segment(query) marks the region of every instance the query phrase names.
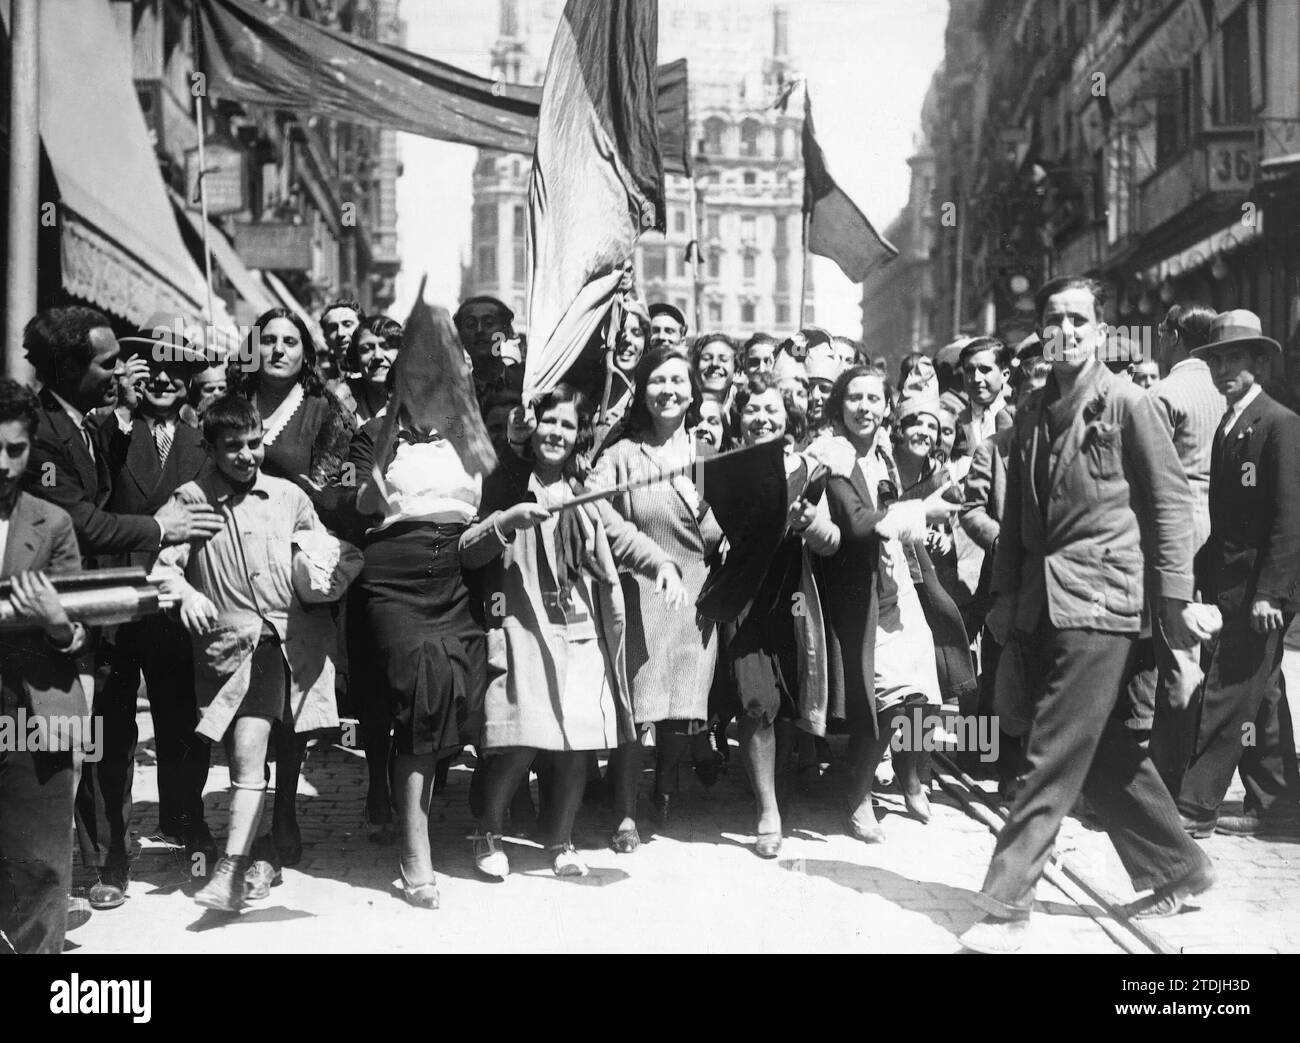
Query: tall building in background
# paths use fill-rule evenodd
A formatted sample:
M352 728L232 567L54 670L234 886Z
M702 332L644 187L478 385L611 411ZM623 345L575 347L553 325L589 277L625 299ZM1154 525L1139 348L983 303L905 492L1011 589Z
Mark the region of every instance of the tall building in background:
M684 56L689 63L691 131L695 143L694 180L669 175L666 186L667 232L643 235L634 255L638 285L645 300L671 302L687 315L693 330L722 330L743 336L759 331L786 333L796 326L801 274L802 161L799 142L801 119L772 107L794 68L788 50L788 14L784 5L739 5L729 0L661 4L660 60ZM462 270L462 296L491 293L513 307L521 329L526 319L526 252L527 188L531 158L482 150L474 171L470 257ZM500 0L498 39L492 51L492 74L508 82L541 83L556 22L564 9L559 0ZM691 239L700 239L704 261L698 273L686 256ZM806 322L814 319L811 280Z
M1300 340L1300 71L1293 42L1300 38L1300 5L1266 0L1070 0L951 0L944 62L927 97L921 123L933 164L931 215L926 225L933 286L925 304L936 344L961 333L996 333L1013 342L1033 328L1033 292L1050 277L1082 273L1102 278L1116 291L1112 320L1126 326L1152 326L1172 302L1200 301L1221 310L1244 307L1261 314L1266 333L1285 343ZM883 291L872 296L871 307L888 310Z

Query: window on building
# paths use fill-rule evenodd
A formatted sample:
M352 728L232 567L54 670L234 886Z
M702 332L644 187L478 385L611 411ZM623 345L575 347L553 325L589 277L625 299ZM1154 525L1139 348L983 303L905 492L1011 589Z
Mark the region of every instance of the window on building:
M756 217L747 215L741 218L741 242L753 242L756 237L756 228L757 226Z
M743 258L743 278L747 281L753 281L756 277L756 255L752 252L746 252Z
M522 239L526 238L527 230L527 220L526 207L522 205L516 205L513 209L513 236L517 239Z
M785 302L777 302L775 310L776 314L776 322L778 326L785 326L789 324L790 320L790 305Z
M715 249L708 252L707 269L709 278L714 279L720 278L720 251Z
M677 278L683 278L687 276L687 262L684 250L674 250L675 262L675 270Z
M495 238L498 232L498 214L496 204L479 206L475 210L474 221L476 238Z
M778 294L789 292L789 268L784 258L779 258L776 265L776 272L775 289Z
M674 300L675 307L684 315L688 315L688 303L686 299L679 297Z
M778 215L775 219L775 231L774 248L778 251L782 251L787 250L789 245L788 232L788 218Z
M706 219L706 237L712 240L720 238L720 215L716 214L709 214Z
M523 242L515 242L513 249L513 280L516 284L525 283L527 278L526 257L526 248Z
M741 303L741 323L751 325L755 322L755 305L751 302L746 301Z
M722 155L724 148L725 123L721 118L714 117L705 121L704 128L703 150L706 155Z
M1155 145L1157 166L1162 166L1184 152L1187 147L1190 133L1190 94L1191 84L1190 69L1180 69L1163 72L1159 84L1160 92L1154 100L1155 112Z
M778 160L784 159L785 151L785 130L779 127L774 130L773 138L774 154L774 158Z
M674 231L677 233L685 233L687 230L687 214L685 209L680 208L676 208L674 212Z
M497 252L495 243L479 244L476 251L476 277L481 282L495 282L497 277Z
M656 246L648 246L643 248L643 274L646 281L657 280L664 280L667 276L667 260L665 247Z
M740 129L741 145L741 155L748 157L755 157L759 155L759 144L760 124L755 120L750 119L743 122Z
M755 172L751 171L746 171L743 175L743 184L747 186L752 186L757 184L757 176Z
M721 301L708 301L707 308L707 313L710 324L716 327L723 322L723 309Z
M1251 123L1253 114L1252 89L1258 90L1258 85L1252 83L1252 75L1256 74L1251 52L1250 16L1254 5L1247 3L1239 6L1237 10L1222 23L1220 35L1222 50L1222 79L1216 96L1218 121L1221 125L1242 125Z

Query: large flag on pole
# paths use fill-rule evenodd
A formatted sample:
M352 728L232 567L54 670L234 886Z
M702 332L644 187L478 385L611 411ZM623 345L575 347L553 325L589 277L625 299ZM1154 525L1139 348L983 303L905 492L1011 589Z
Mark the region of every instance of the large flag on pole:
M626 259L644 229L664 230L663 173L656 115L657 0L568 0L556 33L545 78L530 185L528 244L531 269L525 394L554 387L581 352L609 310Z
M805 168L803 213L805 218L806 236L805 248L810 252L834 260L852 282L861 282L875 268L897 256L898 250L878 233L869 220L830 175L822 149L816 138L811 108L810 92L805 82L805 111L802 135L802 146Z

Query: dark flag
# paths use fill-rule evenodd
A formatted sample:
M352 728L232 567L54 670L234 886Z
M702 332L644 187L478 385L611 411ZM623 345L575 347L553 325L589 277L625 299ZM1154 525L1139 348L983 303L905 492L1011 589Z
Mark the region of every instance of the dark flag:
M868 219L830 175L823 152L816 138L808 89L805 82L805 113L802 136L802 147L805 166L803 210L807 226L806 248L812 253L833 259L852 282L861 282L875 268L897 256L898 250L880 235Z
M729 545L725 561L712 570L695 604L702 617L719 622L734 622L759 587L784 534L791 501L785 469L785 444L778 439L701 460L697 467L697 486L726 536Z

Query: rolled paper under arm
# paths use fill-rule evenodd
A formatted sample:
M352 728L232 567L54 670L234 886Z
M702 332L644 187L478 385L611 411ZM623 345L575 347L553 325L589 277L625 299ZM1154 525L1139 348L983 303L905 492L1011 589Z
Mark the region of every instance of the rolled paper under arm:
M158 586L148 580L143 568L121 568L48 575L70 620L88 625L101 626L133 621L169 608L171 601L163 596ZM7 580L0 582L0 630L38 626L37 622L17 612L10 599L13 584Z

